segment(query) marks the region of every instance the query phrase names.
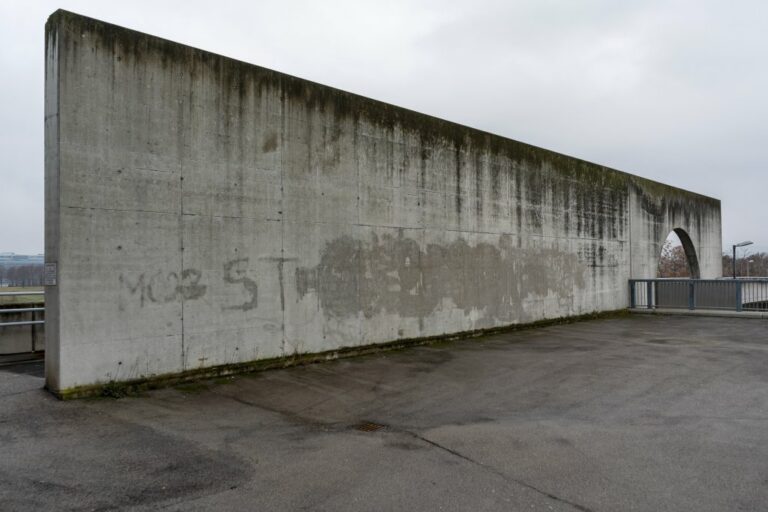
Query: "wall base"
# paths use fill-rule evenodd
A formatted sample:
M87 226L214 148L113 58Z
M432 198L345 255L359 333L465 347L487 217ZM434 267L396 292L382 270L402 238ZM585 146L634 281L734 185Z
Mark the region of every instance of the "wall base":
M124 381L110 381L102 383L59 390L46 389L59 399L66 400L94 397L102 397L119 398L143 392L198 380L304 365L389 351L424 345L428 345L513 331L581 321L623 316L629 313L627 309L616 310L543 320L524 324L516 324L494 328L466 331L437 336L403 339L390 342L356 347L349 347L317 353L298 354L290 356L223 365Z
M627 310L631 313L638 314L679 315L694 316L724 317L729 318L760 319L768 319L768 312L750 311L741 311L741 312L725 310L709 310L697 309L693 310L685 309L663 308L649 309L638 308Z

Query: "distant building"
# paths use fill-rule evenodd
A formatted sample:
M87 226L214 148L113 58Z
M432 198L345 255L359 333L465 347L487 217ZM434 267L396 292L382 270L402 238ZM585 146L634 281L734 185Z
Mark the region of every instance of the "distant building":
M12 252L4 252L0 254L0 266L7 267L5 268L11 267L29 265L42 265L44 262L44 254L28 255L16 254Z

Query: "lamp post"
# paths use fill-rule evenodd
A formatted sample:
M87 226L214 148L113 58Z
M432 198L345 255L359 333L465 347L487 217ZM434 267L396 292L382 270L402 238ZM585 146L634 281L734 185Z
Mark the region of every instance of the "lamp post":
M733 275L733 279L736 279L736 248L739 247L747 246L753 244L753 242L751 241L745 241L733 245L732 248L733 248L732 271Z
M747 277L750 277L750 264L755 261L752 259L748 260L747 261Z

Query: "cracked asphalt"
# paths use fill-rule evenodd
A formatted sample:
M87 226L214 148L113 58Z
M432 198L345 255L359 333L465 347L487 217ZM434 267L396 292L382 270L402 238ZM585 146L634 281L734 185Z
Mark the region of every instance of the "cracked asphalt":
M41 365L0 366L0 511L74 510L132 510L207 511L236 510L387 510L724 511L768 509L768 321L726 318L639 315L534 329L165 389L138 397L59 402L42 390Z

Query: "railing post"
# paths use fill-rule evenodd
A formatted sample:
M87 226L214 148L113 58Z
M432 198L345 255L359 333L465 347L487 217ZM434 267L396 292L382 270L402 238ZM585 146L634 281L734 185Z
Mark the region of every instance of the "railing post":
M742 301L742 283L741 281L737 280L735 284L736 284L736 311L741 312L743 308Z
M690 311L695 309L695 282L692 278L689 283L689 288L688 303Z
M636 307L635 287L635 283L636 284L634 280L630 280L629 284L630 294L630 308L633 309Z
M649 309L653 309L654 298L653 297L653 281L649 280L647 282L647 308Z

